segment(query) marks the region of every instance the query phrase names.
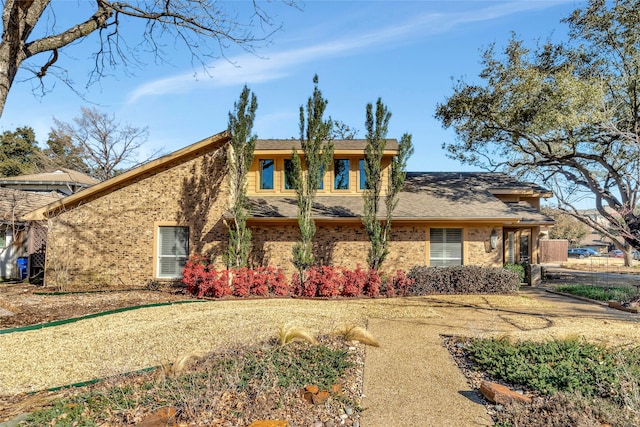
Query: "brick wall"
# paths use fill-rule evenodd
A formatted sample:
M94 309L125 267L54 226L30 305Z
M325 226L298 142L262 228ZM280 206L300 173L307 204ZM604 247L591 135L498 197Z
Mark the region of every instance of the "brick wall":
M154 279L155 251L155 236L157 225L185 225L190 227L190 249L192 253L217 252L226 245L227 233L221 218L229 198L225 180L224 149L218 149L208 154L194 153L194 157L180 164L168 165L162 170L139 177L102 196L98 195L78 206L63 212L49 220L46 271L46 285L65 287L139 287Z
M502 229L497 227L487 226L489 227L468 227L466 230L466 236L465 251L466 249L465 263L470 265L493 266L502 266L503 253L502 250L503 246L501 237L499 237L496 249L490 249L490 237L493 230L495 229L498 236L502 236Z
M367 252L370 245L362 225L317 225L317 231L314 240L314 255L317 263L324 265L332 264L349 268L356 268L359 263L365 269L367 265ZM300 235L298 224L293 225L252 226L252 247L251 262L255 265L270 265L284 270L287 275L293 274L296 270L291 261L292 257L292 249ZM414 227L398 226L393 228L389 250L389 254L383 265L383 271L391 272L398 268L407 269L414 265L424 265L426 257L425 250L425 244L426 232L424 227Z

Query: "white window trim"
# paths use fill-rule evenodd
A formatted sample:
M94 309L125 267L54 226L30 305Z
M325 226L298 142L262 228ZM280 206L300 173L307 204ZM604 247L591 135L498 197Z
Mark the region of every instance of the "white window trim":
M188 226L173 224L157 224L156 227L155 256L155 278L162 279L182 279L182 272L176 275L166 275L161 274L161 259L166 258L171 258L176 259L180 258L176 255L163 255L161 249L161 237L160 232L161 228L187 228L187 245L186 249L185 263L189 256L189 248L190 244L189 239L189 232L190 230Z

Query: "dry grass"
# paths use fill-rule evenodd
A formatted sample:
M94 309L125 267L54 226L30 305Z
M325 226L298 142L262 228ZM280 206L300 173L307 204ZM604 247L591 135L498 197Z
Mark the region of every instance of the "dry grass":
M280 327L279 334L278 338L280 345L285 345L297 340L305 341L311 344L317 344L318 342L314 336L307 330L303 328L291 324Z
M588 310L581 308L580 317L553 302L539 300L526 295L512 296L436 296L407 298L318 301L291 299L221 301L148 308L105 316L41 330L0 335L0 395L9 395L64 385L160 365L184 355L210 352L239 345L248 345L269 339L282 326L292 322L316 336L334 331L338 325L363 325L370 318L402 319L406 321L427 323L434 328L434 333L479 336L507 334L518 339L548 339L577 333L589 340L614 345L623 345L640 342L640 330L636 322L617 320L614 314L599 307L587 305Z
M337 336L343 336L345 340L350 341L356 341L369 346L378 347L380 346L379 342L375 339L371 333L361 326L345 324L338 327L334 332Z

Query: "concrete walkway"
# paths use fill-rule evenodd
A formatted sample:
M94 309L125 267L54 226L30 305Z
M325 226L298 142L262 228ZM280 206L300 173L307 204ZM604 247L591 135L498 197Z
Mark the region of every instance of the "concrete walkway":
M465 427L494 425L477 392L469 387L465 378L442 343L441 335L486 336L498 334L524 338L546 339L584 333L586 338L607 343L612 336L612 331L621 331L619 339L634 342L640 316L611 309L604 306L549 293L540 288L524 288L519 295L532 303L510 307L463 303L461 298L453 298L448 301L434 298L432 303L436 316L429 319L370 319L368 328L381 344L379 348L367 347L364 381L364 395L361 422L362 427L413 426L442 426ZM426 296L422 301L431 300Z
M493 426L492 419L487 413L476 392L470 388L448 351L443 345L439 333L433 326L407 321L392 321L373 318L369 323L368 330L384 344L380 348L367 348L364 387L365 398L363 404L365 410L362 417L362 427L417 426Z

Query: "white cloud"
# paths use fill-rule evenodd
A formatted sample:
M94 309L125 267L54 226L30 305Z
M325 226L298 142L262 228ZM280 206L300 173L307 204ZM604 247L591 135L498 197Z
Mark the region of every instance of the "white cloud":
M211 76L199 81L193 73L186 73L149 82L136 88L128 97L128 103L132 103L143 97L189 92L204 84L215 87L259 83L284 78L290 75L294 67L311 62L345 55L355 52L362 52L369 48L380 49L401 42L410 43L413 39L446 32L463 24L491 20L532 10L542 9L557 5L566 1L547 2L539 1L518 1L490 5L485 8L453 13L431 13L418 16L408 21L372 32L345 35L343 38L298 49L293 49L272 54L267 59L248 54L214 62L211 66Z

